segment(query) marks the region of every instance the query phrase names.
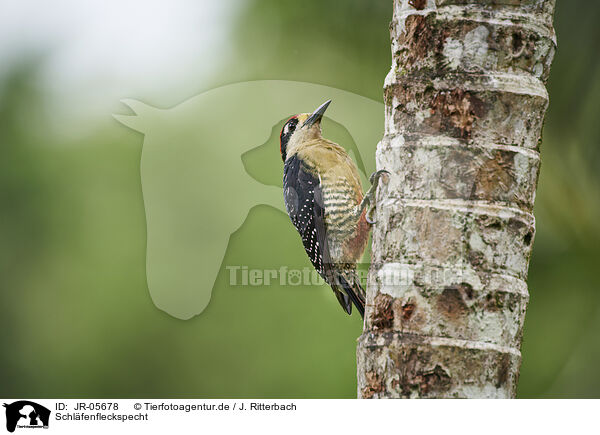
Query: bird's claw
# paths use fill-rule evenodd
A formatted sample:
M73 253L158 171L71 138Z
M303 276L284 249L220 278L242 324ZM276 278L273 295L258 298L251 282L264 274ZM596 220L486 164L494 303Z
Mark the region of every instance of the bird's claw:
M371 174L369 179L372 186L371 187L366 194L365 197L368 206L365 218L368 223L372 225L376 223L376 220L372 218L376 208L375 203L375 192L378 186L380 178L384 175L389 178L390 172L386 170L380 170Z
M372 173L370 176L369 180L372 186L374 185L376 189L378 183L381 176L385 174L388 178L390 176L390 172L386 170L379 170L377 171Z

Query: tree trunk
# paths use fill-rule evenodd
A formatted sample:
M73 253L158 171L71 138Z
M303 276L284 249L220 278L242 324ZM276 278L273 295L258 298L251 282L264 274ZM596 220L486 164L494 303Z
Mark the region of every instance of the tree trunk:
M504 398L515 397L521 359L520 348L528 294L526 280L534 235L533 203L540 164L539 144L548 95L545 86L556 45L552 22L555 0L395 0L391 34L393 63L384 85L386 112L385 135L377 149L377 168L390 171L389 182L379 187L373 238L373 259L369 275L365 328L358 345L358 396L364 398L423 397Z

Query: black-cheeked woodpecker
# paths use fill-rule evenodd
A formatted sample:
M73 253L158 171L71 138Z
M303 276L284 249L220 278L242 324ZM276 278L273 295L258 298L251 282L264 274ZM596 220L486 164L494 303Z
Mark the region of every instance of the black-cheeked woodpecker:
M387 171L378 171L371 176L372 187L363 195L358 169L344 148L322 137L321 130L321 119L331 100L323 104L312 113L305 113L293 116L283 126L280 136L280 150L284 165L283 185L285 205L292 222L300 235L306 252L313 266L331 287L345 312L351 314L353 303L363 318L365 307L365 293L356 274L356 265L362 256L366 247L371 222L369 218L371 211L365 210L367 206L374 204L374 192L380 178Z

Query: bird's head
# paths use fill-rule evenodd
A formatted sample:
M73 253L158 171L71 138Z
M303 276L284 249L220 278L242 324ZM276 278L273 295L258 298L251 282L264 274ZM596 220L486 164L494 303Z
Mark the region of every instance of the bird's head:
M328 100L317 108L313 113L304 113L292 116L284 125L280 134L280 150L283 161L285 161L287 156L295 147L308 140L317 139L321 137L321 121L324 113L332 100Z

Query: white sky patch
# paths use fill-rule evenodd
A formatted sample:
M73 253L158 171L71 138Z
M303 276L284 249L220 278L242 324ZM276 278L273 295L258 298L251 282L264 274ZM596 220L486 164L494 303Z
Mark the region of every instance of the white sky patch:
M53 113L71 118L96 116L105 113L108 117L120 98L133 97L149 100L158 105L173 105L203 89L204 81L223 67L231 52L228 48L228 38L233 15L241 1L177 0L166 1L152 0L90 1L60 0L49 2L41 0L3 0L0 4L0 77L20 61L32 55L41 54L43 63L39 78L40 84L56 107L51 108Z

